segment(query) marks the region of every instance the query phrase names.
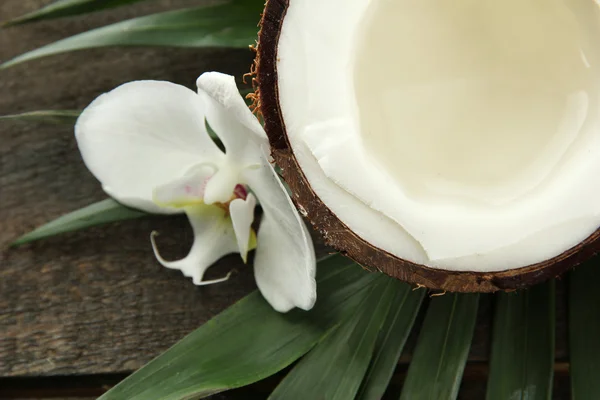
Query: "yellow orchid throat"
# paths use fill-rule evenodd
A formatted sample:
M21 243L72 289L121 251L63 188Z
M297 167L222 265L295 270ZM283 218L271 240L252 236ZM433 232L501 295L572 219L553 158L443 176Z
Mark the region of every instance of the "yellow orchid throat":
M226 203L217 202L210 204L206 204L202 198L203 190L209 178L203 182L202 187L193 188L188 182L183 187L183 191L190 197L180 197L175 193L172 201L165 202L160 200L155 191L153 195L153 200L155 204L161 207L183 209L189 218L198 217L216 217L221 219L222 224L229 226L233 226L233 221L230 212L230 206L232 202L237 199L246 200L248 196L248 190L245 186L240 184L236 185L230 199ZM248 252L256 249L257 245L257 237L255 229L251 227L247 246L247 251L241 252L240 254L244 263L247 263L247 256ZM196 195L196 197L191 196Z

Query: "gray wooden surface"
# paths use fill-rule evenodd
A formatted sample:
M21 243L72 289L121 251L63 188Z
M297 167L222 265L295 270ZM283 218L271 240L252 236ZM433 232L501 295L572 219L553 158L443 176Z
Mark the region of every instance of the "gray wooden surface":
M250 269L232 255L210 271L220 276L232 268L237 271L228 283L198 289L178 272L164 269L154 260L149 240L151 230L161 231L160 244L169 257L183 256L191 241L191 232L184 218L152 218L115 224L59 237L17 249L6 250L7 243L38 225L105 197L99 185L82 164L70 127L2 121L0 125L0 346L0 376L83 374L130 371L137 368L255 287ZM248 70L252 57L249 51L153 49L101 49L67 54L31 62L0 72L0 115L39 109L81 109L98 95L124 82L137 79L163 79L193 87L196 77L205 70L219 70L240 76ZM123 19L180 6L198 5L199 1L147 1L134 6L84 17L58 20L0 30L0 60L6 60L25 51L87 29ZM14 17L50 2L43 1L1 0L0 20Z

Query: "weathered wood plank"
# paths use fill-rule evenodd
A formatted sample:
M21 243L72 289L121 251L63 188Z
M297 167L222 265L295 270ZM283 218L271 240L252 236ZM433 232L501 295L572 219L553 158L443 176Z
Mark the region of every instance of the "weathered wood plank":
M37 225L105 197L98 184L81 162L70 128L3 121L0 125L0 282L0 376L76 374L129 371L137 368L255 287L251 270L235 257L226 257L212 273L219 276L234 268L238 271L228 283L198 289L179 273L161 268L153 258L149 240L151 230L160 230L159 244L168 257L183 256L191 242L191 232L184 218L167 219L153 218L116 224L60 237L17 249L5 250L8 243ZM240 76L248 70L252 57L249 51L146 49L99 49L43 59L0 72L0 115L29 110L56 108L82 108L98 95L124 82L136 79L166 79L192 87L197 76L205 70L219 70ZM155 1L87 17L61 20L0 30L0 59L5 60L32 48L95 26L176 6L189 6L199 1ZM50 1L5 0L0 3L0 17L11 18Z

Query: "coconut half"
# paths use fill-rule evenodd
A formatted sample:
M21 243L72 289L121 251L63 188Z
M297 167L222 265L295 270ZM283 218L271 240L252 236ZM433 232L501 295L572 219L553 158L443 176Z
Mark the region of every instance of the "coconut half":
M457 3L440 0L268 0L263 16L256 61L259 106L275 159L281 167L297 205L331 245L365 266L415 284L443 290L485 292L523 287L557 275L600 250L600 45L600 8L594 0L512 0L502 1L461 0Z

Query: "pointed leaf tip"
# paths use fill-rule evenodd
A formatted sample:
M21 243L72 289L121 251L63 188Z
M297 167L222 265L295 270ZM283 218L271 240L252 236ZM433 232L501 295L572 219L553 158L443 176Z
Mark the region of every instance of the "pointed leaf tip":
M20 113L0 116L0 121L5 120L10 120L36 122L58 124L69 124L74 125L81 112L80 110L38 110L36 111L32 111Z
M149 214L133 209L124 206L112 199L106 199L60 217L51 222L41 226L33 231L20 237L11 244L11 247L15 247L32 242L58 235L63 233L75 231L103 224L142 217Z
M0 69L5 69L26 61L57 54L78 50L110 46L161 46L184 47L218 47L245 48L255 41L257 30L256 26L263 8L262 3L257 1L239 1L230 0L216 4L165 12L136 18L92 30L66 38L20 55L0 65Z
M58 0L46 6L16 18L0 23L0 28L18 25L38 21L63 17L85 14L106 9L118 7L142 1L144 0Z

